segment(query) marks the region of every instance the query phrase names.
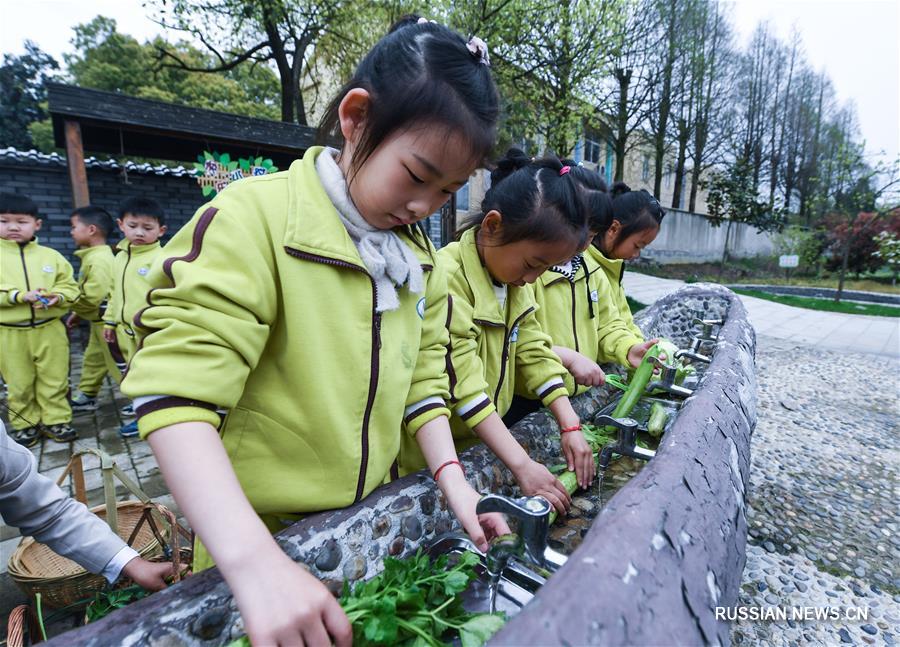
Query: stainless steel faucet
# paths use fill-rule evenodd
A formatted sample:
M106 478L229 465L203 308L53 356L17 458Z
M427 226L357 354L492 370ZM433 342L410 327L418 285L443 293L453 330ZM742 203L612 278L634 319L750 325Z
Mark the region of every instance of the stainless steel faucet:
M647 385L646 392L651 393L657 390L662 390L673 395L680 397L688 397L694 394L692 390L674 383L677 373L677 368L673 365L667 364L658 358L652 356L648 358L651 363L660 370L660 378ZM678 352L676 352L676 357L678 356Z
M602 472L606 470L613 454L617 454L645 460L655 457L656 452L637 446L636 441L637 421L631 418L615 418L605 415L595 417L594 424L598 426L611 426L617 430L617 442L604 446L601 450L599 456L599 467Z
M533 564L553 572L566 562L567 557L548 546L549 517L552 507L548 500L540 496L515 498L494 494L487 494L480 499L476 507L476 514L482 514L492 512L498 512L518 520L518 537L512 546L505 542L501 542L488 550L487 559L489 571L503 568L510 557L521 556Z

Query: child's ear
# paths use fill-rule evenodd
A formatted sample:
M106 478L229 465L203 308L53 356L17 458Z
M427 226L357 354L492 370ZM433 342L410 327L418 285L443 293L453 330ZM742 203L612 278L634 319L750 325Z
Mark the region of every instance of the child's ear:
M364 127L370 100L370 94L363 88L354 88L347 93L340 103L338 109L338 115L341 132L347 142L354 145L357 143Z
M485 216L481 224L481 229L488 235L493 238L498 238L502 230L502 216L498 210L490 210Z
M42 220L38 218L38 219L35 220L35 231L40 230L42 225Z
M167 230L167 226L165 225L161 225L159 229L160 231L160 237L161 237L165 234Z

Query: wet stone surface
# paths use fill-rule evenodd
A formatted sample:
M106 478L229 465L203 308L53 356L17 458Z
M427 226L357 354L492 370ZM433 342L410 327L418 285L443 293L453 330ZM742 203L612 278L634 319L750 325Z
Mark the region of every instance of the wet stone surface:
M740 645L773 644L819 645L854 644L892 645L900 636L900 515L897 504L898 462L897 360L825 351L760 337L757 355L759 390L759 419L752 442L751 484L748 496L749 542L739 605L747 607L808 607L852 610L837 619L786 622L740 621L733 625L732 642ZM869 614L867 618L848 617L858 608Z

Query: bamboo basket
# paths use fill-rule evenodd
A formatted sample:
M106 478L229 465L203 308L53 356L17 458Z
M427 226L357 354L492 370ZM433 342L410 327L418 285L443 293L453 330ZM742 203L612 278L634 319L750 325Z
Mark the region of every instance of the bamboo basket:
M68 475L72 477L76 500L86 504L86 496L82 456L91 454L100 458L105 503L89 509L108 524L110 528L138 552L141 557L154 561L163 557L168 538L173 535L174 515L163 506L151 502L149 498L114 462L106 453L88 448L73 455L56 484L62 485ZM59 555L43 544L37 542L31 537L24 537L8 561L8 573L17 584L30 598L39 593L47 607L66 607L86 602L108 585L104 576L90 573L73 561ZM139 501L116 502L114 477L118 479ZM175 557L179 556L177 535Z

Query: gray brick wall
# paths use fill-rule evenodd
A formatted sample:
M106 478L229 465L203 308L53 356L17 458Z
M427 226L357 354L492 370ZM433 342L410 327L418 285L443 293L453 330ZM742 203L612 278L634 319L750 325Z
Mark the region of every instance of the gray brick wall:
M195 178L139 173L128 173L127 178L121 171L98 168L88 168L88 180L91 203L106 209L115 217L120 203L126 198L137 195L151 197L162 205L166 213L168 232L163 239L164 243L182 227L205 201ZM39 237L42 243L59 251L72 261L77 262L74 252L76 248L69 234L69 214L73 208L67 171L65 167L32 162L25 160L0 160L0 192L14 192L27 195L37 203L43 220L43 225ZM440 215L432 215L425 222L428 233L436 246L440 246ZM116 232L110 236L110 243L115 244L122 237Z
M164 241L180 229L204 201L200 189L193 178L148 174L129 173L126 178L121 171L88 168L88 179L91 202L108 210L115 217L120 203L126 198L137 195L151 197L159 202L165 210L169 231ZM1 161L0 166L0 191L25 194L37 203L43 220L43 225L39 237L41 242L59 251L71 260L75 260L74 254L75 246L69 234L69 214L73 208L67 171L64 167L36 163ZM110 236L110 243L116 243L122 236L114 234Z

